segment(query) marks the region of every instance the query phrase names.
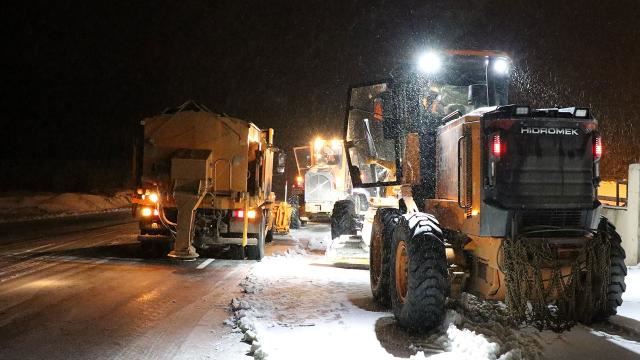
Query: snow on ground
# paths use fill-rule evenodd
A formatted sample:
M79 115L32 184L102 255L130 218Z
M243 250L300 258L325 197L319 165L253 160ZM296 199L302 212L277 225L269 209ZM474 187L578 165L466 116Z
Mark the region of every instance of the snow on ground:
M113 196L109 196L74 193L64 193L14 194L0 195L0 222L42 218L59 216L101 212L128 207L130 203L128 192L119 192Z
M614 324L633 333L640 333L640 265L635 266L629 266L625 282L627 286L626 290L623 294L623 303L617 310L617 315L609 320ZM636 341L632 340L616 335L609 334L603 331L593 330L592 334L605 338L609 341L616 344L621 347L640 354L640 343Z
M628 285L623 296L623 305L617 310L618 315L633 319L640 321L640 265L628 267L628 272L624 282Z
M233 300L234 317L226 322L244 333L245 341L251 344L255 359L388 359L405 358L420 359L428 357L438 359L502 359L541 358L536 334L513 330L490 318L500 313L498 303L494 309L480 307L481 302L470 296L466 296L459 311L449 310L442 328L423 336L408 334L398 327L392 314L375 303L369 290L369 273L365 270L339 268L329 265L323 255L308 254L298 247L283 254L266 258L255 265L251 273L242 284L245 294L243 298ZM316 229L298 231L294 236L302 243L316 243L325 237Z

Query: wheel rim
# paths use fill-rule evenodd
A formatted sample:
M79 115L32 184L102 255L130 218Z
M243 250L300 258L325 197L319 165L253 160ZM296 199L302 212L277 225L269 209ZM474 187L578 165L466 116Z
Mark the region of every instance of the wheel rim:
M372 255L371 257L370 270L372 274L372 284L375 288L379 281L381 276L382 266L382 235L379 223L378 221L374 221L372 228L372 234L370 250Z
M395 258L395 277L396 291L398 299L404 304L407 292L408 276L408 265L407 246L405 241L401 240L398 244L396 251Z

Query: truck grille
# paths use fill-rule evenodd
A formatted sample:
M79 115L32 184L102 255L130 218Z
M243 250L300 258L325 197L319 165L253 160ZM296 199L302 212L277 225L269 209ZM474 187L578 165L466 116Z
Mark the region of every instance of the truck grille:
M562 228L581 228L585 226L586 216L586 212L579 209L536 209L534 210L526 210L521 213L521 224L523 228L538 226L550 226Z
M331 195L332 187L329 177L321 174L309 174L306 181L305 198L305 202L312 202L325 201L331 198L330 193Z

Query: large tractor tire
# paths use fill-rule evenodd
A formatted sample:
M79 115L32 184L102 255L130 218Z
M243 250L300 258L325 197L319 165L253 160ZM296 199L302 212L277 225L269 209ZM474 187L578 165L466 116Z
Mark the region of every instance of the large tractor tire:
M399 209L393 208L379 208L376 212L373 222L371 234L370 249L370 284L372 293L375 300L380 304L389 307L391 303L390 296L390 258L393 232L399 220L402 215Z
M390 266L390 295L393 312L400 326L412 332L422 332L435 328L442 323L445 313L445 303L450 290L448 275L446 253L442 232L437 221L433 216L421 212L402 215L393 233L393 241Z
M287 202L291 205L292 211L291 209L290 229L299 229L302 225L302 223L300 217L300 203L299 198L297 195L293 195L289 197Z
M332 240L342 235L355 235L357 231L356 215L354 202L350 200L341 200L335 202L331 217L331 230Z
M355 210L357 215L358 214L365 213L368 209L369 208L369 204L368 199L366 195L361 193L355 193L350 196L349 195L349 199L353 201L355 205Z
M622 295L626 289L625 277L627 274L627 268L624 261L627 256L621 244L622 241L620 236L616 231L615 226L605 219L603 219L599 227L601 231L605 231L606 235L610 242L610 269L606 309L599 314L596 314L595 320L603 320L617 313L617 309L622 303Z
M293 229L299 229L302 225L302 223L299 214L299 208L297 205L293 205L292 207L290 223L290 228Z

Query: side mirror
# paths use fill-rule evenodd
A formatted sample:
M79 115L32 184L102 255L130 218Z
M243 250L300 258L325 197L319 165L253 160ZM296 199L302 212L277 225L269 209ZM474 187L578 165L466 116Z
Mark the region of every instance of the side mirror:
M278 174L284 174L286 165L286 160L287 156L285 152L280 150L277 154L277 165L276 170Z
M487 95L487 86L484 84L473 84L468 87L468 104L473 106L474 109L482 107L487 106L488 102Z

